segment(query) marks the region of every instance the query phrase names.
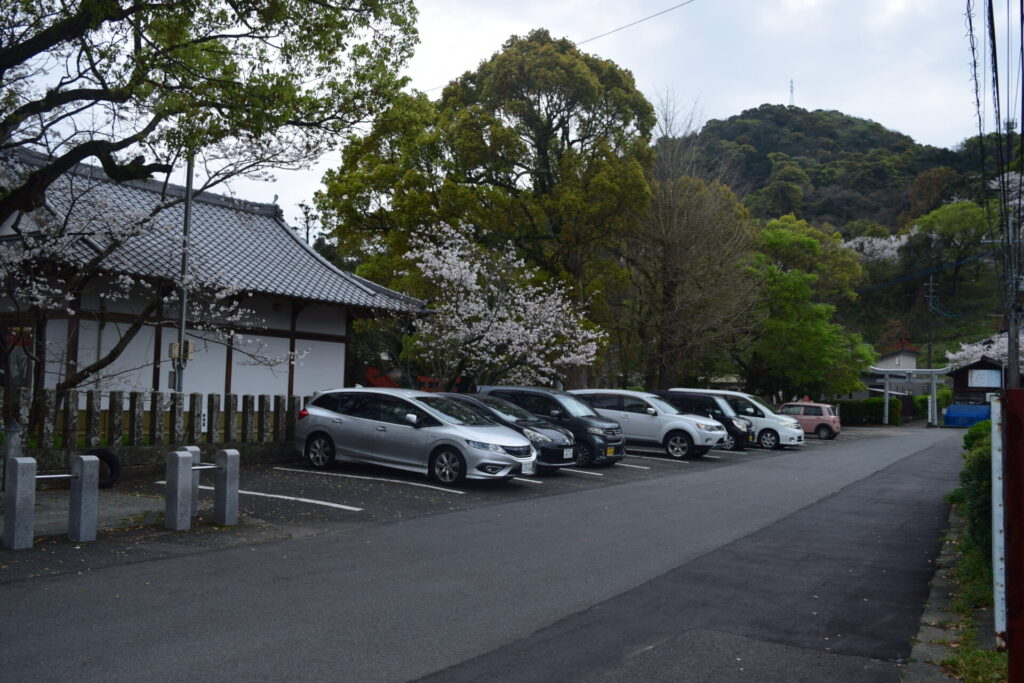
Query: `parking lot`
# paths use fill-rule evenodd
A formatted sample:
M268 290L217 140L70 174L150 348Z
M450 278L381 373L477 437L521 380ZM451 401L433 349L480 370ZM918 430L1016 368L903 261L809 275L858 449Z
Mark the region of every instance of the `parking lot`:
M275 525L304 528L302 533L318 533L365 524L396 521L444 512L497 504L527 498L568 494L595 487L612 486L644 479L717 468L735 467L751 461L778 458L797 449L771 450L749 447L739 451L713 450L701 458L677 460L667 457L662 450L628 448L626 458L617 464L584 468L574 466L538 475L502 481L465 480L455 487L438 486L423 475L364 464L343 463L326 470L315 470L296 455L295 461L243 470L239 506L243 517ZM808 452L833 449L841 444L884 430L862 429L828 442L810 437L801 450ZM141 487L147 492L162 494L163 484L154 481ZM211 500L212 492L204 480L203 498Z

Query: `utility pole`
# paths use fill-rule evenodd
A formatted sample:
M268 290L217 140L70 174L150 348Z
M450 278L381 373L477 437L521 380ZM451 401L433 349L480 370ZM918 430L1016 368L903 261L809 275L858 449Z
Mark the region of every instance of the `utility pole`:
M925 288L925 296L928 312L927 335L928 333L927 350L927 367L932 369L933 314L935 295L935 290L934 275L929 275L929 280Z
M187 322L187 286L186 282L189 258L189 246L194 168L194 155L190 152L187 163L187 173L184 210L184 219L180 276L181 280L179 295L179 311L177 340L178 346L177 358L175 358L175 392L183 393L184 372L188 357L185 340L185 330Z

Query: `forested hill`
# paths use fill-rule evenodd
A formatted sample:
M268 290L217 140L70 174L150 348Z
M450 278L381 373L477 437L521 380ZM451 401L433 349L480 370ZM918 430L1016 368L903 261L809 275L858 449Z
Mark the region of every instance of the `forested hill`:
M770 218L791 213L821 227L828 223L848 237L862 234L875 224L892 233L953 197L975 198L980 189L978 172L980 157L977 138L969 138L954 150L918 144L911 137L888 129L877 123L833 111L809 111L793 106L765 104L724 120L713 120L684 140L695 147L699 175L723 178L741 196L755 218ZM994 139L990 136L984 144L991 178L996 168Z

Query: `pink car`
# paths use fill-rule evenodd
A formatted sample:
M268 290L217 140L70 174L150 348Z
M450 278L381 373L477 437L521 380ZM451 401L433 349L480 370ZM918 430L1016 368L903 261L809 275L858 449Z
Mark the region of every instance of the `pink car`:
M785 403L778 411L782 414L790 416L799 421L805 433L812 433L821 439L832 439L841 432L841 423L835 406L827 404L806 402Z

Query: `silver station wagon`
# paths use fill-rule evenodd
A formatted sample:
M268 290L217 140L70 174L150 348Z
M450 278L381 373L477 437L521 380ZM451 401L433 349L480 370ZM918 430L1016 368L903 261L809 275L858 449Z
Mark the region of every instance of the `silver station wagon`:
M427 474L442 485L453 485L464 479L502 479L521 474L535 474L536 451L527 438L450 399L426 392L406 389L354 388L333 390L318 394L299 412L294 445L315 468L326 468L336 461L363 462Z

